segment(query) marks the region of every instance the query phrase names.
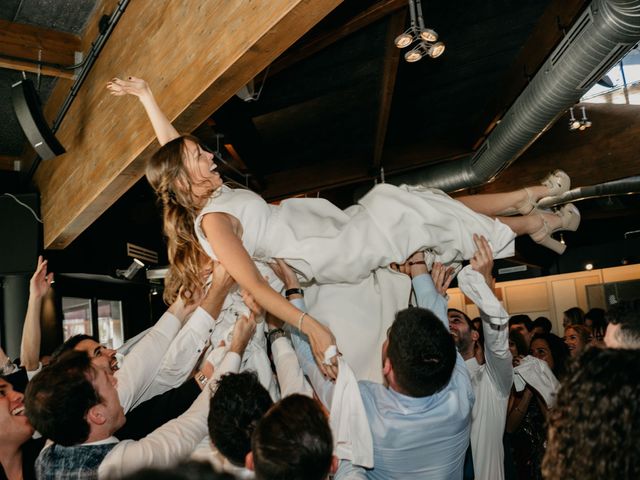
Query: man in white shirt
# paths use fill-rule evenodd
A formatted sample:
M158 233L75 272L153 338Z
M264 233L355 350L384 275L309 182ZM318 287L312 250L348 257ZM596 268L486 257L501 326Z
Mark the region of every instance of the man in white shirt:
M51 366L36 375L29 385L25 399L27 415L33 426L47 438L56 443L47 444L36 461L36 473L39 480L59 478L119 478L147 466L163 467L172 465L187 457L207 433L206 419L212 390L207 386L193 404L184 414L161 427L139 441L120 441L112 435L124 424L125 418L114 376L105 368L94 367L85 352L70 352L64 354ZM237 323L230 349L216 373L217 378L226 372L238 372L242 354L255 329L253 318L242 317Z
M462 357L469 372L476 400L472 410L471 431L471 447L475 477L479 480L500 480L504 478L504 454L502 441L506 417L507 405L513 378L512 359L508 346L508 315L492 292L493 280L491 273L493 262L492 250L484 237L473 236L478 249L471 261L471 271L468 267L460 273L458 279L461 290L474 301L480 310L484 335L485 363L480 366L474 354L479 333L473 329L471 321L467 315L457 309L449 309L448 314L450 330L459 353Z

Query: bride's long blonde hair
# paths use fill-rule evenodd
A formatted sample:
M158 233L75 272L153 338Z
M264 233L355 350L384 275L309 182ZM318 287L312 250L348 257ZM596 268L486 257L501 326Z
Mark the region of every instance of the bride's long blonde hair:
M201 246L195 232L194 221L201 207L201 197L195 196L192 188L193 182L184 163L186 156L185 140L190 140L197 144L201 142L191 135L183 135L162 146L150 159L146 168L146 177L155 191L162 206L164 231L167 241L170 269L165 279L164 300L168 305L175 301L182 287L181 295L186 304L190 303L202 292L207 274L211 269L211 261ZM212 185L209 194L213 193L214 189Z

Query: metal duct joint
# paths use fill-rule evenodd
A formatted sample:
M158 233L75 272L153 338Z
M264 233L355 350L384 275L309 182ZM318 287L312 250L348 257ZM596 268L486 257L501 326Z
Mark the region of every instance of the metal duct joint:
M561 204L606 196L618 195L636 193L640 193L640 176L635 176L603 183L595 185L576 188L556 197L549 197L539 202L538 206L542 208L547 208Z
M594 84L640 40L640 0L594 0L578 19L535 76L473 156L459 160L430 166L418 171L391 177L388 181L394 184L422 185L441 189L448 192L478 186L494 180L498 174L514 161L571 106L575 104L584 94Z

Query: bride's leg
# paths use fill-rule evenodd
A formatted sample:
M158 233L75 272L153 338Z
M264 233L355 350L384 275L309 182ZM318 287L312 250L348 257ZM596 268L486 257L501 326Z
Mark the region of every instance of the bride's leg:
M501 217L495 217L501 222L507 225L518 236L530 234L534 233L541 229L543 225L543 220L541 216L537 215L531 215L529 216ZM558 216L551 214L543 214L549 225L553 229L561 225L561 220Z
M491 216L494 216L511 209L515 209L520 205L530 200L536 202L543 197L548 196L550 191L549 187L542 185L538 185L519 190L505 193L468 195L469 196L456 197L456 199L471 209L479 213ZM501 217L501 219L509 217Z

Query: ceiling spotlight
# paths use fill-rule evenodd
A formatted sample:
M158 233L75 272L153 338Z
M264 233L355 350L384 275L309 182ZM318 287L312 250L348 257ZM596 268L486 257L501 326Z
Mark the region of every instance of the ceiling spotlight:
M398 48L405 48L418 41L419 45L415 47L410 51L405 54L405 61L412 63L418 61L426 55L435 58L441 55L445 49L444 43L438 41L438 34L432 29L425 27L422 12L421 0L409 0L410 18L410 28L395 38L394 43Z
M573 107L572 107L568 110L570 110L569 129L571 131L578 129L580 126L580 121L579 121L575 118L574 113Z
M445 50L445 44L442 42L437 42L429 47L428 53L431 58L436 58L440 56Z
M150 294L154 296L158 295L158 289L154 287L150 290Z
M120 277L124 278L128 280L132 280L138 272L140 270L145 266L143 262L135 258L134 259L130 266L125 270L120 269L116 270L116 275Z
M586 115L586 111L584 106L581 107L582 113L582 118L580 121L580 125L579 129L582 130L586 130L584 129L589 128L592 126L592 122L588 119Z
M408 46L412 43L413 43L413 31L410 27L410 29L396 37L394 41L395 45L399 48L404 48Z
M585 266L585 270L589 271L593 270L594 267L592 263L587 263Z
M427 42L436 42L438 38L438 35L434 30L430 29L425 29L420 32L420 35L421 39Z
M560 242L562 245L566 245L562 232L560 235Z
M423 55L419 48L415 48L405 53L404 57L407 62L412 63L419 61L423 56Z

